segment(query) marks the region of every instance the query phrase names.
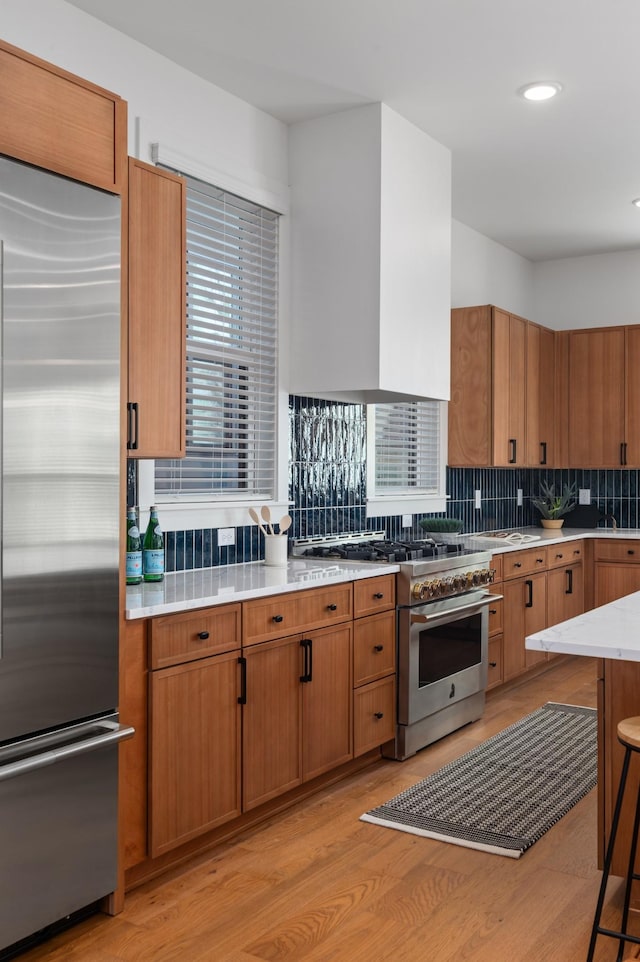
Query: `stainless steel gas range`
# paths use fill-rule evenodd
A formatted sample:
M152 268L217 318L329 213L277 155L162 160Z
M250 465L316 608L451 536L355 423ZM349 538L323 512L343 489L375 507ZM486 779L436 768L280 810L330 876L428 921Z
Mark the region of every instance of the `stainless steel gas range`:
M396 739L387 756L401 760L410 757L422 748L481 716L484 710L488 655L488 606L498 598L488 590L494 574L490 566L491 553L466 550L461 539L451 543L439 543L429 539L402 542L385 540L384 532L327 539L319 538L295 542L294 554L336 560L388 562L398 564L397 589L397 648L398 694Z

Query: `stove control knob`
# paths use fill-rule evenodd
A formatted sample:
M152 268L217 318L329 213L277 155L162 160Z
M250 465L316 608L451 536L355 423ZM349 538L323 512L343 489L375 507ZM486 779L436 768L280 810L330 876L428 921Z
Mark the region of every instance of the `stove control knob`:
M417 583L413 586L412 591L412 595L415 600L424 600L426 596L426 591L427 585L426 581L421 583Z
M445 578L442 583L442 593L446 595L447 594L451 594L455 589L454 580L452 577Z
M441 580L436 579L428 582L429 592L429 597L438 597L441 593Z

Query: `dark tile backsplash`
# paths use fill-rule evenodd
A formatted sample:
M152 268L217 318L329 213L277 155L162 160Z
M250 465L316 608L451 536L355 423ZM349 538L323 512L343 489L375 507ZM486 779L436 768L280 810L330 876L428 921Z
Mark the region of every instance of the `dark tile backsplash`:
M289 495L293 522L289 535L294 538L384 529L391 538L421 537L424 533L417 522L427 515L413 515L413 530L402 529L400 516L366 519L366 410L365 406L292 396L289 405ZM531 504L531 498L537 494L541 480L553 481L557 487L575 481L578 487L591 489L591 501L606 515L613 515L620 527L639 528L638 495L640 491L640 471L619 469L609 471L491 468L473 469L447 468L448 516L462 520L467 533L538 524L538 513ZM255 525L237 528L234 547L218 547L216 529L166 533L166 571L176 571L261 560L262 540ZM135 470L128 470L128 503L135 503ZM475 509L474 493L481 490L481 509ZM517 506L517 490L522 489L523 506Z

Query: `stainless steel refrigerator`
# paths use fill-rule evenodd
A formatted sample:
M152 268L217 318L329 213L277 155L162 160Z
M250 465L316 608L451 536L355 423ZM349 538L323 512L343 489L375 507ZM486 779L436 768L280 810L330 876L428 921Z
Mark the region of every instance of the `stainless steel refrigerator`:
M0 730L0 951L101 899L116 888L117 850L117 743L132 733L118 722L118 594L119 490L120 198L0 156L0 208L2 353Z

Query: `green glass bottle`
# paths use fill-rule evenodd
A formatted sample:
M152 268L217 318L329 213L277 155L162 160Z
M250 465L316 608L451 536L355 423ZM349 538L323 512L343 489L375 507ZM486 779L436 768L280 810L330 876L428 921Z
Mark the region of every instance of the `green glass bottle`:
M127 528L126 551L126 585L136 585L142 583L142 541L139 530L137 517L137 513L135 507L127 508Z
M156 506L151 506L149 523L146 530L143 542L142 550L143 578L145 582L157 582L163 580L165 563L164 550L164 537L159 524Z

